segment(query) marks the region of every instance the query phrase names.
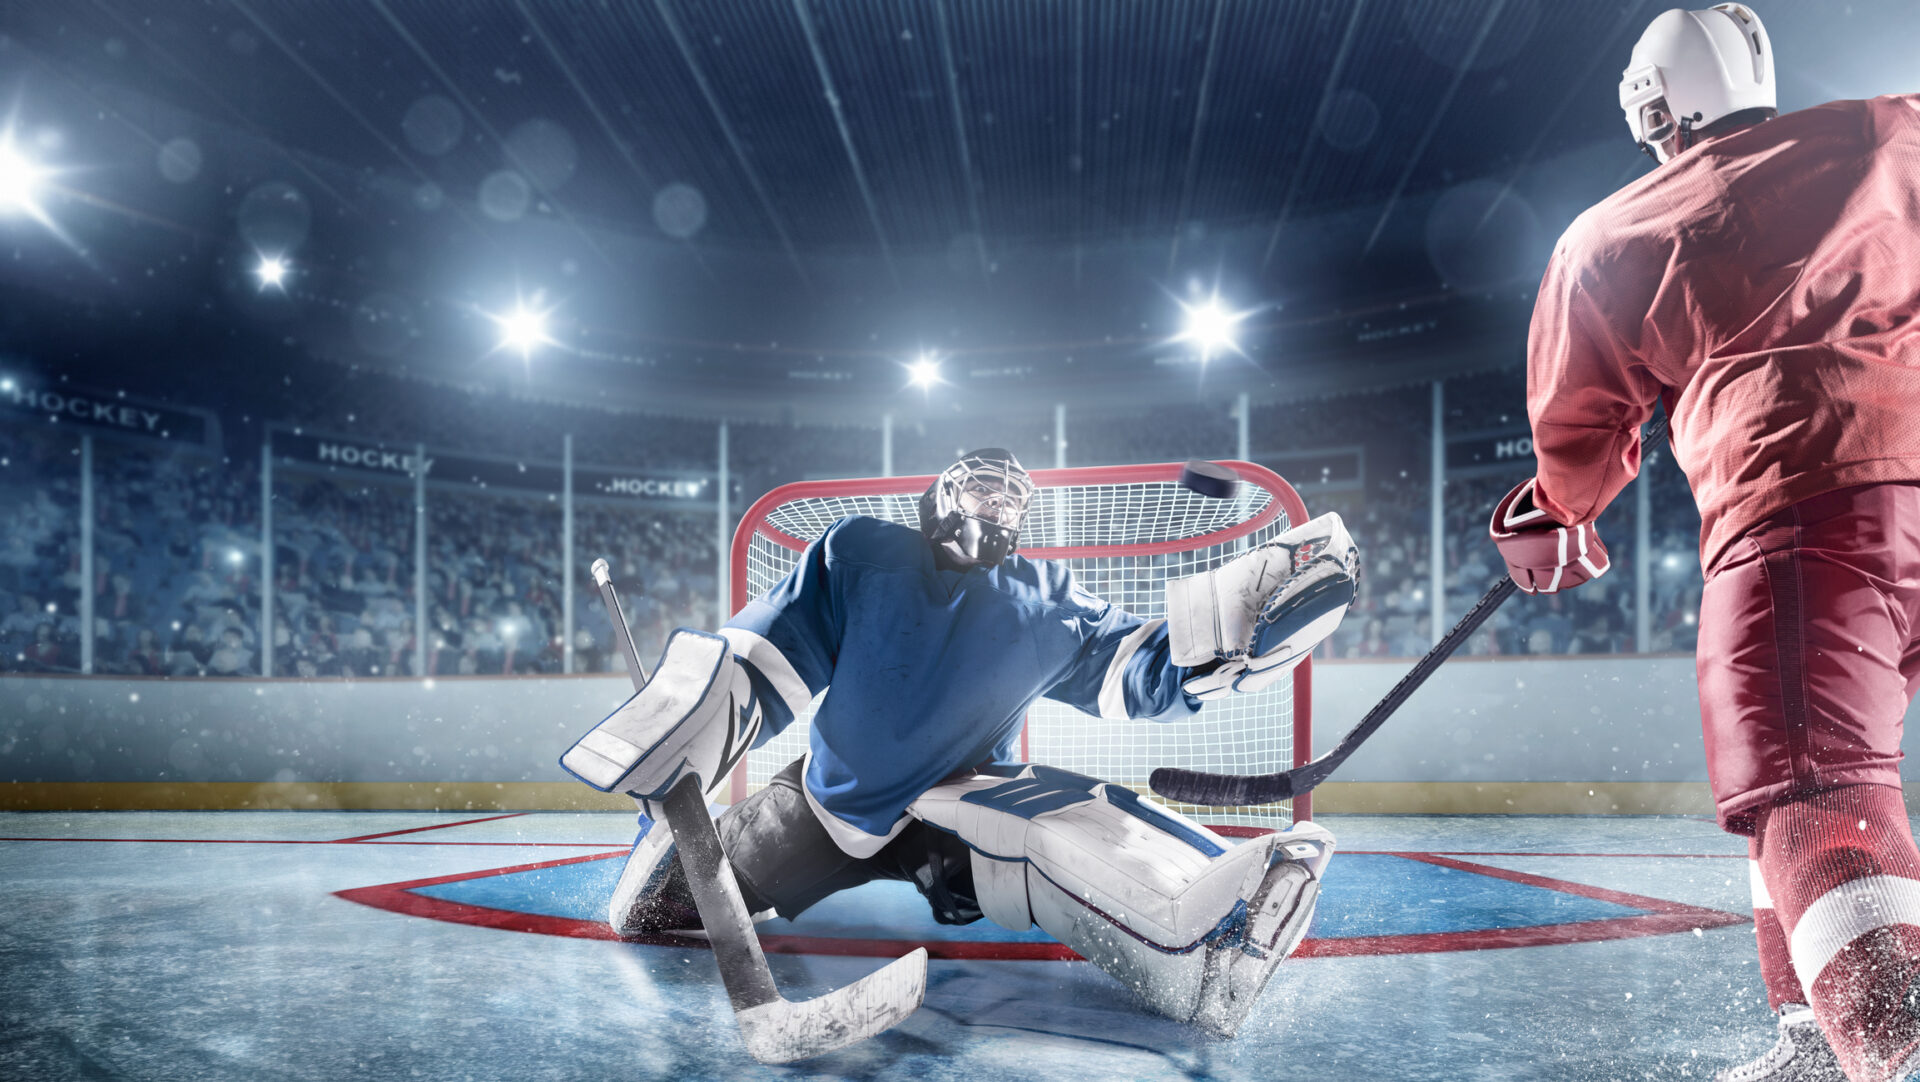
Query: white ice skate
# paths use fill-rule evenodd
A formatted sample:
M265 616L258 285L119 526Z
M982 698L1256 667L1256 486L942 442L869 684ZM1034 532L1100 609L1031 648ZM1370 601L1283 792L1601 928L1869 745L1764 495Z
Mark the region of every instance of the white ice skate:
M1788 1004L1781 1009L1778 1022L1779 1035L1775 1044L1758 1058L1716 1073L1714 1082L1847 1082L1846 1077L1809 1007L1797 1004Z
M1315 910L1326 855L1315 838L1312 854L1304 859L1284 847L1253 896L1248 899L1249 916L1244 934L1235 940L1210 949L1192 1023L1219 1036L1233 1037L1281 962L1291 955L1305 936Z
M699 916L690 892L682 884L678 890L668 889L677 853L670 827L641 813L639 833L631 850L609 906L609 926L617 934L625 938L667 931L686 931L700 927Z

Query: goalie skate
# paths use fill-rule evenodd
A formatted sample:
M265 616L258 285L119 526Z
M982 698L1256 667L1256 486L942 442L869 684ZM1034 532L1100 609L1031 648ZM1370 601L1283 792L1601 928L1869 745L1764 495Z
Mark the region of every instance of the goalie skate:
M1210 948L1193 1023L1221 1037L1231 1037L1236 1033L1281 962L1291 955L1305 936L1316 908L1321 873L1332 854L1332 838L1306 824L1299 824L1281 848L1261 884L1247 902L1248 916L1244 932Z
M618 936L631 937L660 932L689 932L700 928L700 919L693 897L676 865L677 851L669 826L641 813L639 831L609 905L609 926Z

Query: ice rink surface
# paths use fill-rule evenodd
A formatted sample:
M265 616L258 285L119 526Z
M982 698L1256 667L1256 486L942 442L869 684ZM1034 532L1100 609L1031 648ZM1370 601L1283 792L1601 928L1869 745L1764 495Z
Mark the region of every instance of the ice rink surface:
M1119 984L1085 963L1017 957L1051 949L1039 934L936 927L909 891L888 883L838 896L798 920L763 925L776 978L788 998L807 998L873 970L897 945L925 941L935 949L925 1007L895 1030L854 1048L785 1068L760 1067L745 1056L709 954L698 946L615 942L598 923L632 825L617 814L237 813L0 813L0 1079L576 1079L918 1078L959 1082L1047 1079L1589 1080L1699 1078L1765 1048L1774 1038L1755 961L1743 844L1700 818L1325 817L1340 841L1309 941L1280 971L1236 1040L1223 1041L1139 1010Z

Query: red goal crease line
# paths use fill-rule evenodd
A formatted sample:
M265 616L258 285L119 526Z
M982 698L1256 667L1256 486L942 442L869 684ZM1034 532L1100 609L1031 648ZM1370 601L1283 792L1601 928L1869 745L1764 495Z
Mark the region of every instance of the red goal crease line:
M1515 927L1306 940L1297 948L1295 958L1357 957L1517 948L1625 939L1715 929L1750 922L1749 916L1442 857L1431 853L1395 852L1390 855L1641 910L1640 914L1598 920ZM664 934L620 937L602 922L485 907L414 893L419 888L614 858L622 852L575 856L521 865L336 891L335 896L362 905L410 916L501 930L658 946L707 949L705 939ZM896 957L923 946L932 958L952 960L1081 961L1074 951L1056 942L907 940L768 934L759 936L762 949L768 953L858 957Z

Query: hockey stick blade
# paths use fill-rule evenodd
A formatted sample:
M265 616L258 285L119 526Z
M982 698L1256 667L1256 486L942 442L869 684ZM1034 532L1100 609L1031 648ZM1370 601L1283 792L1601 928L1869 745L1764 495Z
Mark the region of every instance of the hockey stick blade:
M1177 768L1158 768L1151 773L1149 783L1154 792L1171 800L1205 806L1247 806L1282 801L1312 790L1334 772L1460 645L1464 644L1479 627L1517 588L1511 577L1503 576L1471 609L1330 752L1293 770L1263 775L1222 775Z
M771 1064L791 1062L830 1052L884 1032L913 1013L924 999L928 953L920 947L860 980L809 1001L793 1002L782 997L775 985L748 911L708 810L701 778L689 775L673 787L661 804L745 1045L755 1060ZM605 561L597 559L591 569L627 659L636 691L648 681Z

